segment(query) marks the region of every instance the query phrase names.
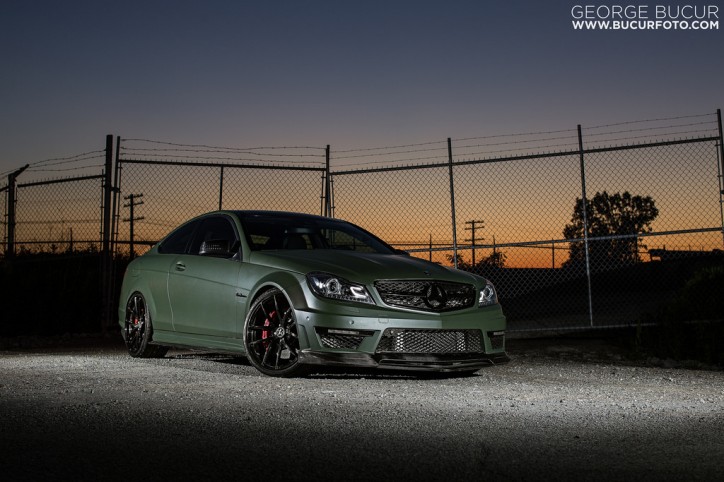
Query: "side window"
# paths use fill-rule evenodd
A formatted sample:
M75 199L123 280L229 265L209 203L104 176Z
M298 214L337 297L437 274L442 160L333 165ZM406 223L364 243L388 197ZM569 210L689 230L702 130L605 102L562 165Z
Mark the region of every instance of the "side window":
M220 216L215 216L204 219L200 227L196 232L189 251L192 254L200 254L202 243L206 242L209 247L211 242L214 242L215 249L219 249L221 246L225 246L227 252L231 251L237 243L238 237L232 223L227 218Z
M159 252L166 254L182 254L186 252L186 249L197 226L199 225L200 221L193 221L182 226L173 232L163 241L159 247Z

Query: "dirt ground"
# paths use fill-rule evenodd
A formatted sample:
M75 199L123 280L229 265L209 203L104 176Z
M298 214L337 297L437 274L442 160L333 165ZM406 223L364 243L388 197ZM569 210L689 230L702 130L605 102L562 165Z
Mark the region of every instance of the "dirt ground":
M7 339L0 342L0 461L2 480L245 480L260 478L268 480L576 480L724 480L724 372L661 360L632 359L627 349L615 340L588 337L508 340L512 363L486 368L466 377L433 377L406 373L341 370L318 373L305 378L281 380L262 376L242 359L208 352L173 350L161 360L131 359L117 337L78 336L47 339Z

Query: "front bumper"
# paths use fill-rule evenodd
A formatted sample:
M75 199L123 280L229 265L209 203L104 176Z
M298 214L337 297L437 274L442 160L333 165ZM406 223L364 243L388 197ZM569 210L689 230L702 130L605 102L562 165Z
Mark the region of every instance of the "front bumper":
M300 355L300 363L316 365L382 368L405 370L449 372L473 371L487 366L509 362L510 358L504 353L487 354L483 353L449 354L414 354L380 353L372 354L360 353L327 352L307 350L303 350Z
M426 313L382 307L365 307L326 302L316 299L315 306L296 311L301 349L300 362L305 364L448 372L474 371L483 367L510 361L505 352L505 334L506 320L499 305L441 313Z

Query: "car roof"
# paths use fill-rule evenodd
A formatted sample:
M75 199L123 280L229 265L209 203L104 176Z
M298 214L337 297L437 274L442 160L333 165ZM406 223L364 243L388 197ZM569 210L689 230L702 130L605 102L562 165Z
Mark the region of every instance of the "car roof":
M230 212L242 219L254 217L289 217L304 218L318 220L324 220L328 221L333 220L339 222L346 222L336 218L332 218L306 213L282 211L262 210L230 210Z

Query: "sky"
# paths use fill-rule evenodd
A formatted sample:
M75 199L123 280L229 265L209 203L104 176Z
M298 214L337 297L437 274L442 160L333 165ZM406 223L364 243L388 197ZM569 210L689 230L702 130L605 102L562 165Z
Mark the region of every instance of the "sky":
M103 149L106 135L216 146L326 146L341 150L510 133L543 131L634 120L711 113L724 106L724 1L699 3L718 8L718 30L575 30L572 26L572 1L376 1L278 1L182 0L106 1L4 0L0 5L0 106L0 175L26 164ZM648 7L648 17L653 18L655 5L670 3L646 1L624 3Z

